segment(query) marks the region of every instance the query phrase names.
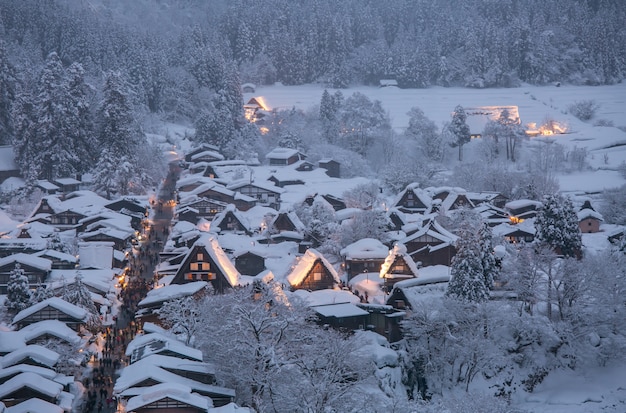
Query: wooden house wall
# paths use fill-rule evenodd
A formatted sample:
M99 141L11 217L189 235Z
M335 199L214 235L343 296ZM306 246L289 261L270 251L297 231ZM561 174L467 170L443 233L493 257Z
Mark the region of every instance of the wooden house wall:
M440 265L444 265L449 266L453 257L456 253L455 248L451 245L449 245L432 252L427 249L417 252L409 253L409 254L416 264L417 263L421 262L422 266Z
M241 255L236 258L234 263L236 268L241 274L252 275L256 275L265 270L265 259L262 257L255 254L250 253L246 253Z
M377 277L381 267L384 262L384 259L360 259L358 260L345 260L345 270L349 280L360 274L365 273L375 273Z
M165 398L160 400L146 405L146 406L133 410L127 413L197 413L206 413L206 409L200 409L185 403L180 402L170 398Z
M51 225L59 227L70 227L78 225L81 219L85 218L85 216L81 214L75 212L69 211L66 211L54 214L50 217Z
M11 407L30 399L37 398L43 400L52 404L55 404L56 400L54 397L48 395L31 388L27 387L23 387L15 391L6 395L2 399L2 401L7 408Z
M296 230L295 226L287 214L280 214L276 219L274 222L274 228L280 231L296 231Z

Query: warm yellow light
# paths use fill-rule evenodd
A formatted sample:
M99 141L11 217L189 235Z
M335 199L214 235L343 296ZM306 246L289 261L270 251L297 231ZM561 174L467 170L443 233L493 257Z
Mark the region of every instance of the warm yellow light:
M518 224L524 222L524 219L516 217L517 216L510 216L509 218L512 224Z

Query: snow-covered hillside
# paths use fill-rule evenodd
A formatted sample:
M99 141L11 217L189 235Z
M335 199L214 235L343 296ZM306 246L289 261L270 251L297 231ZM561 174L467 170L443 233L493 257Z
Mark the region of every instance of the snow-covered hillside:
M590 171L562 174L558 176L562 192L594 192L621 185L626 182L615 170L626 158L626 83L616 85L591 87L583 86L536 86L526 85L520 88L478 89L433 87L426 89L401 89L394 87L383 88L363 86L340 90L346 97L357 91L372 99L380 100L384 109L390 114L392 125L397 132L402 132L408 125L409 117L407 113L411 107L420 107L428 117L440 125L450 120L452 111L457 104L466 107L502 106L517 106L522 125L534 124L538 127L549 118L568 128L568 133L538 139L552 139L568 148L587 148ZM261 96L270 109L280 110L294 108L306 110L319 105L324 88L320 85L285 86L277 84L272 86L258 87L254 93L244 93L244 102L255 96ZM596 115L590 122L584 122L569 113L568 106L580 100L594 100L599 106ZM593 126L599 120L610 122L615 126Z

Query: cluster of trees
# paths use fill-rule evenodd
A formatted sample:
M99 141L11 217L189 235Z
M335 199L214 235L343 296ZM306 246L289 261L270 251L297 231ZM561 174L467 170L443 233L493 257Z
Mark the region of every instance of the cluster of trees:
M374 1L337 3L325 0L296 5L282 0L274 0L267 3L252 5L239 1L231 5L225 14L220 29L227 39L228 52L239 62L243 72L255 81L281 81L290 85L323 80L333 87L344 87L351 82L375 84L382 78L395 78L401 87L424 87L430 85L460 85L472 87L512 86L521 81L539 84L557 80L596 84L615 82L624 75L623 53L624 29L620 23L626 11L621 3L613 1L572 1L555 0L540 2L533 0L498 2L469 1L460 5L454 1L436 2L405 0L382 4Z
M403 362L403 380L411 397L417 398L440 394L462 383L467 391L476 377L488 380L497 395L506 399L519 388L531 392L553 369L604 365L608 359L621 357L626 346L626 338L623 333L624 299L619 297L626 286L624 279L624 252L619 248L581 257L581 235L577 225L576 213L569 199L560 195L551 195L544 198L536 221L537 237L534 243L510 247L501 264L495 265L489 232L477 230L480 226L479 221L468 219L462 221L457 232L460 237L451 270L452 276L445 297L426 299L402 322L404 340L397 345ZM508 294L514 294L515 300L486 300L489 294L486 288L494 278L500 283L508 286Z

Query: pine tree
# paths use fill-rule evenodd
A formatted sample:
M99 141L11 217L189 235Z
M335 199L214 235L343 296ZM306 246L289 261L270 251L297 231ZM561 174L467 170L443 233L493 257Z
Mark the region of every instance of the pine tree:
M485 285L489 288L491 288L499 270L494 253L494 248L491 228L485 223L483 223L478 234L478 247L484 280Z
M459 105L455 107L452 117L452 121L450 123L448 128L454 139L451 146L459 148L459 161L462 161L462 148L465 144L470 142L471 137L469 127L466 122L467 116L462 106Z
M54 296L53 291L47 288L45 284L39 283L34 291L31 296L30 301L30 305L36 304Z
M459 230L459 238L456 244L456 255L453 257L451 265L451 278L446 293L447 296L463 301L472 302L484 302L489 296L489 288L486 283L486 279L481 260L481 254L478 247L479 243L478 237L472 232L469 224L465 223Z
M570 198L559 194L549 195L544 197L542 206L537 215L535 223L536 233L536 238L538 242L549 246L558 254L568 257L575 257L579 255L582 247L581 233L578 224L577 214Z
M0 146L11 143L13 132L11 121L11 108L16 95L16 85L17 81L15 68L8 60L6 52L6 46L4 41L0 40Z
M40 75L35 102L35 129L37 137L35 146L32 150L33 158L29 160L32 164L40 165L40 171L39 178L48 179L71 176L76 172L75 166L79 161L75 153L73 145L67 124L67 99L69 94L65 77L65 71L57 54L53 52L48 55L45 66Z
M79 272L75 275L75 280L73 284L65 286L62 297L65 301L87 310L89 314L89 319L87 323L88 329L91 331L97 331L101 323L97 308L86 285L83 282L83 275Z
M5 302L5 306L12 312L16 313L28 307L30 303L31 294L29 286L29 282L28 278L21 267L20 263L15 263L15 268L11 271L7 286L7 294Z

